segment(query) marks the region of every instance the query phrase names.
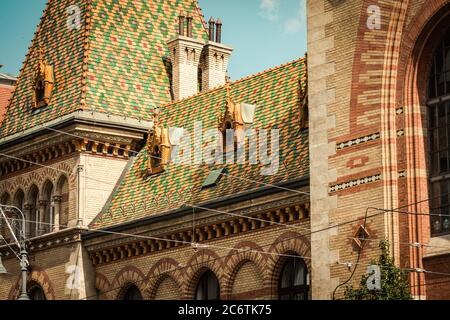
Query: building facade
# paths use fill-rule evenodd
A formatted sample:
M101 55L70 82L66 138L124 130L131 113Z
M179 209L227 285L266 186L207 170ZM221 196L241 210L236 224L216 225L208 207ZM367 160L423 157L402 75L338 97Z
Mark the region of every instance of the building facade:
M233 82L228 79L226 71L233 47L223 44L221 20L206 22L196 1L111 1L100 0L80 1L75 7L69 0L49 0L0 128L0 204L15 206L25 214L27 243L30 252L29 293L34 299L325 299L342 297L345 283L357 283L371 261L379 255L378 242L387 238L395 263L408 272L412 293L418 299L450 299L448 193L449 150L447 113L450 84L450 2L446 0L420 1L308 0L308 56ZM7 246L2 246L3 262L10 274L0 276L0 299L16 299L20 291L18 262ZM6 241L13 240L3 222L2 234ZM7 212L9 221L16 221L14 209Z
M13 92L15 84L17 80L16 78L10 75L2 73L0 73L0 121L2 120L7 106L10 98ZM2 67L0 64L0 68Z
M345 262L355 262L361 254L358 272L354 275L357 280L377 253L377 241L368 241L361 252L357 238L362 234L375 239L386 239L390 241L392 253L400 267L408 270L413 295L417 298L449 298L448 265L449 227L446 184L447 160L445 143L447 135L443 121L448 95L448 49L449 1L351 1L313 0L308 2L309 105L310 125L311 229L351 220L359 220L311 238L313 279L312 284L313 297L320 299L330 299L336 287L351 277ZM335 294L343 294L341 286Z
M2 204L15 206L25 213L28 247L30 252L29 295L36 299L158 299L181 298L189 299L310 298L310 253L308 236L302 234L309 229L307 116L306 107L306 61L301 59L234 82L228 81L226 71L232 48L222 43L222 25L220 20L207 23L195 1L82 1L75 7L68 1L55 1L48 3L20 75L18 83L1 128L1 186ZM227 156L238 157L234 145L245 140L226 142L227 130L269 130L275 127L280 132L279 155L265 163L222 164L218 161L196 163L196 150L220 146ZM1 299L15 299L19 293L18 264L8 247L3 247L3 261L10 274L1 277L0 294ZM192 154L193 158L176 165L177 147L179 156ZM214 142L207 137L211 130L217 132L222 142ZM193 146L183 147L191 132ZM12 240L3 224L6 241ZM8 218L14 221L14 209Z

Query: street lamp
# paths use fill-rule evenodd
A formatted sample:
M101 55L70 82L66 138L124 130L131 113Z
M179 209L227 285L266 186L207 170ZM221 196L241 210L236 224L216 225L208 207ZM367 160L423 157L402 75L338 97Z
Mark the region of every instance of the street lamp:
M26 233L25 228L26 220L24 215L22 211L16 207L12 206L2 205L0 203L0 217L4 219L8 228L12 235L19 249L19 254L14 252L20 263L21 272L22 278L21 293L18 300L30 300L27 293L27 276L29 264L28 255L26 248ZM13 210L19 213L21 216L22 223L19 229L19 240L14 231L13 228L9 222L5 213L4 209L9 211ZM7 271L3 264L0 255L0 274L4 274L8 272Z

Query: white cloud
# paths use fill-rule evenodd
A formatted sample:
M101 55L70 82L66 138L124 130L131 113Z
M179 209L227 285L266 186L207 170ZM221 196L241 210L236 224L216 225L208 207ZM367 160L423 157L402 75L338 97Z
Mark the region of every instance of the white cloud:
M302 28L304 24L306 17L306 0L299 0L299 8L296 16L285 21L284 26L284 31L287 33L298 33Z
M261 0L260 7L260 15L270 21L276 21L278 18L279 12L280 0Z

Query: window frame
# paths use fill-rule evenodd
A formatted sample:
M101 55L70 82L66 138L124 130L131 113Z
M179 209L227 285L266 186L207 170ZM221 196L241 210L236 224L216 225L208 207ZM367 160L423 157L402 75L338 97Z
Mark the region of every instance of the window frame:
M308 267L305 262L299 255L295 257L288 257L282 266L278 281L278 300L287 300L282 298L288 296L289 296L288 301L299 300L294 298L296 295L301 294L303 295L304 299L300 299L304 301L309 300L310 287L309 282L309 272ZM299 270L303 269L303 285L291 285L288 287L282 287L282 281L284 275L291 263L293 264L292 271L295 272L295 263L297 262L300 263ZM294 280L296 275L294 273L288 276Z
M450 191L450 32L448 29L445 34L436 46L433 52L430 70L428 75L426 96L427 114L428 149L427 155L429 166L428 183L429 187L430 225L430 231L431 237L438 237L450 234ZM443 87L440 89L440 77L443 77ZM435 228L437 222L438 228ZM446 188L447 192L443 192Z
M211 270L206 270L206 271L202 273L197 283L195 293L195 300L198 301L219 301L221 300L220 291L221 293L220 283L217 277L213 271ZM200 299L198 298L199 294L199 290L201 286L206 284L209 286L208 280L210 280L211 279L207 276L213 276L213 278L216 282L217 283L216 294L217 298L211 299L208 297L205 299ZM208 289L208 287L203 287L202 289L204 294L205 292L205 288ZM209 290L206 290L207 295Z

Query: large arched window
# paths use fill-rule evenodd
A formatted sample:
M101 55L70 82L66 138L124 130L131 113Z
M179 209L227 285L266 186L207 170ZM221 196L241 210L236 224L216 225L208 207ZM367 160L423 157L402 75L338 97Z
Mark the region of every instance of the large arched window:
M142 294L136 285L129 285L124 291L121 296L122 298L122 300L143 300Z
M202 275L198 283L196 291L196 295L195 300L220 300L220 286L217 278L212 271L208 270Z
M446 35L435 50L428 85L429 128L430 176L431 203L430 203L432 216L431 217L431 232L433 236L436 236L450 233L450 180L449 176L450 172L450 31Z
M309 281L308 270L304 260L299 257L289 257L283 266L279 280L279 300L308 300L309 292Z

